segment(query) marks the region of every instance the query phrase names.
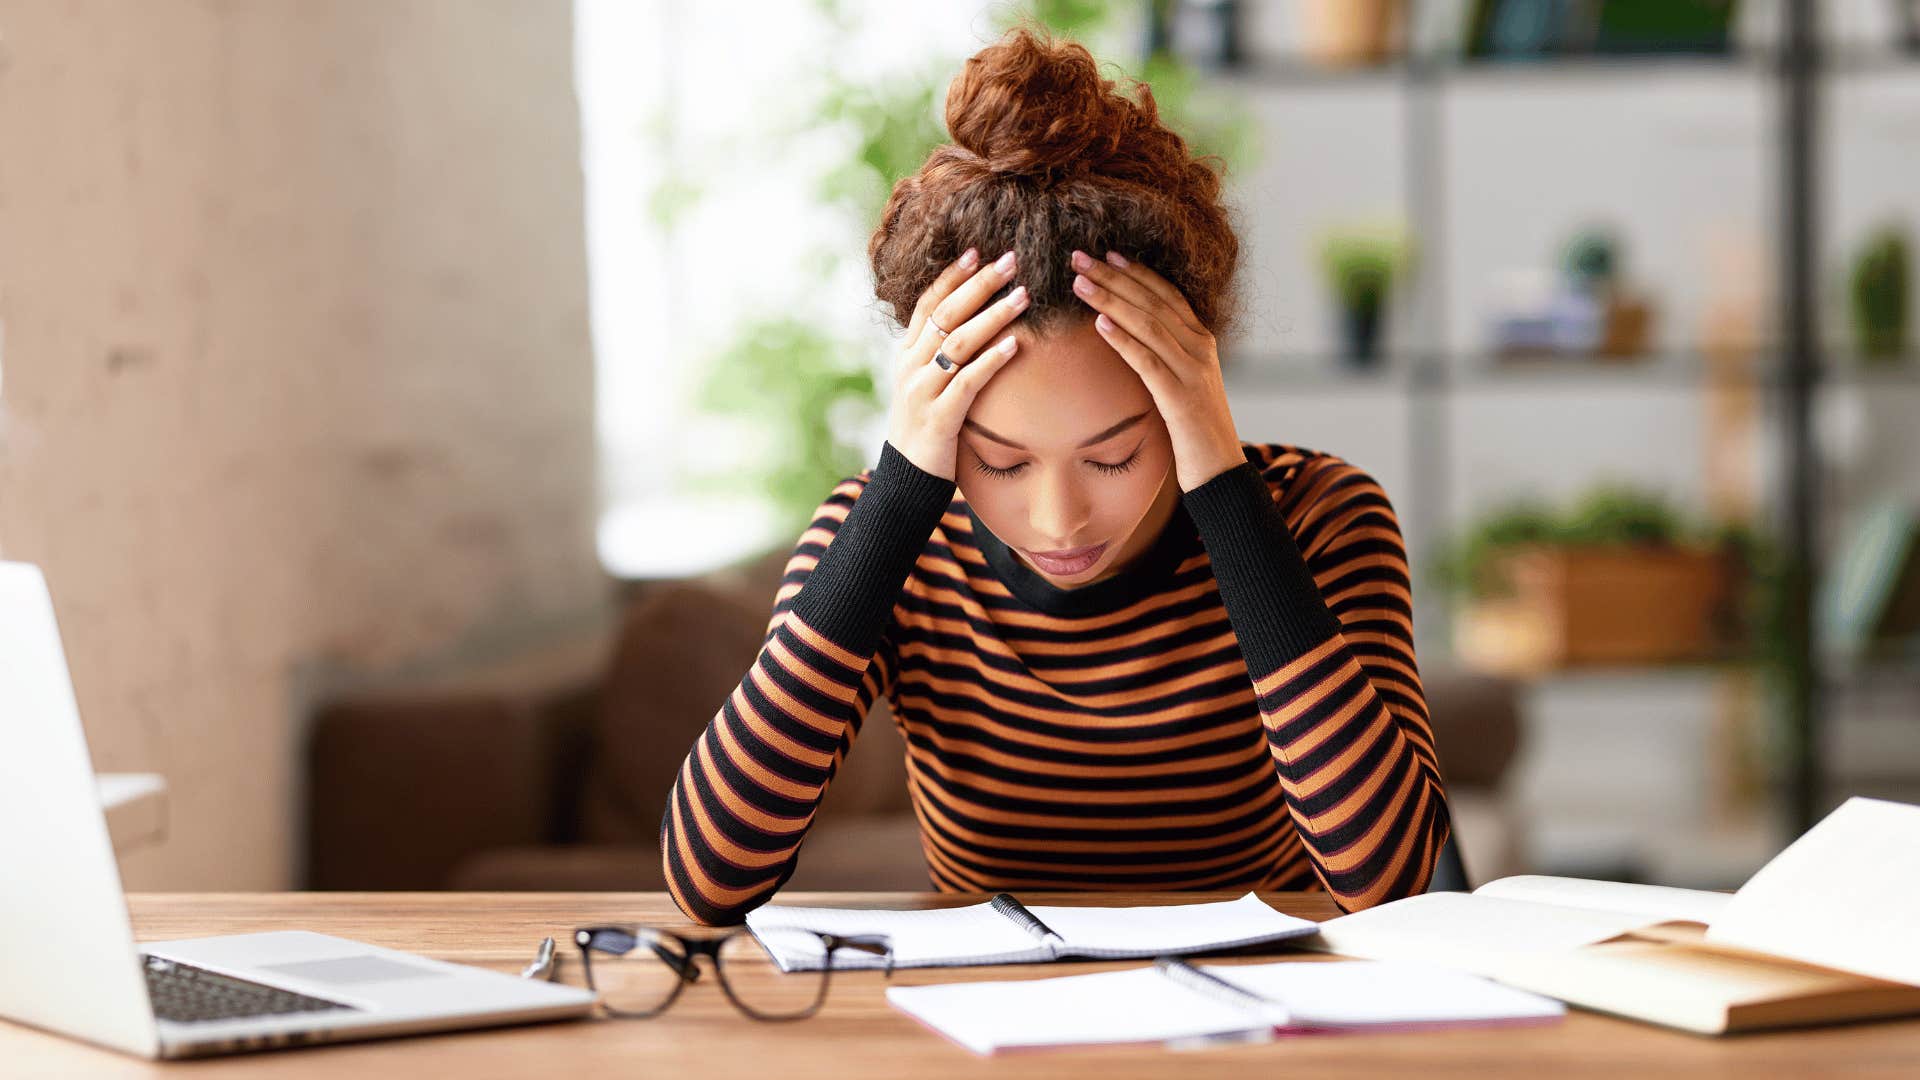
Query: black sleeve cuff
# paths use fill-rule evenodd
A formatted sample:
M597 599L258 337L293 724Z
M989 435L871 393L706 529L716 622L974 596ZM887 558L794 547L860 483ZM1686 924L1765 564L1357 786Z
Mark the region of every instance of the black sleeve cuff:
M1183 494L1183 501L1206 547L1228 616L1253 677L1263 677L1339 635L1341 624L1325 604L1307 564L1265 480L1254 463L1248 460Z
M791 605L794 614L834 643L859 656L870 656L877 649L896 598L955 492L956 482L921 470L889 443L883 444L877 466Z

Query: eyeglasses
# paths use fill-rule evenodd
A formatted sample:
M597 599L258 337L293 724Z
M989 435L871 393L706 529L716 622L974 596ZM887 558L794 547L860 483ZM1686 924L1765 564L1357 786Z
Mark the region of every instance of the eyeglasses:
M781 929L778 933L800 935L817 943L822 956L819 969L782 972L748 930L740 928L714 936L688 936L659 928L629 925L576 928L573 939L580 950L587 986L599 994L602 1007L610 1016L638 1019L652 1017L668 1008L686 985L701 978L696 956L707 955L723 992L740 1011L757 1020L795 1020L813 1015L824 1001L831 975L837 969L880 967L890 977L894 955L885 935L846 936L801 929Z

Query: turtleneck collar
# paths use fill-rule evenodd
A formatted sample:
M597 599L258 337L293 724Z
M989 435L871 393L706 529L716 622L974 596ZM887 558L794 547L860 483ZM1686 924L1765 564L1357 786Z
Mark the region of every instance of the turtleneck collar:
M1109 577L1074 589L1059 588L1020 560L1019 556L985 526L968 503L967 510L976 543L990 568L1015 596L1037 611L1060 616L1092 616L1119 610L1160 590L1184 559L1203 550L1197 528L1182 501L1177 503L1159 538L1131 564Z

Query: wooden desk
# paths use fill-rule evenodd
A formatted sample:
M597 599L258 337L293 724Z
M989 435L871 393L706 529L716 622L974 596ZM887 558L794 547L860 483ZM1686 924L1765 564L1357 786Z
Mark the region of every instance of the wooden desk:
M604 1076L678 1078L973 1077L1201 1077L1414 1075L1435 1076L1682 1076L1695 1080L1713 1077L1878 1075L1920 1077L1920 1019L1711 1040L1582 1012L1552 1026L1399 1034L1298 1037L1268 1044L1178 1052L1143 1046L1032 1051L983 1059L951 1043L885 1004L881 972L838 974L822 1013L800 1023L760 1023L737 1014L713 985L690 986L667 1014L644 1022L602 1019L162 1064L141 1061L0 1021L0 1074L7 1077L234 1076L256 1077L518 1076L565 1080ZM565 941L575 924L634 920L678 927L686 922L665 894L136 894L128 900L141 941L302 927L504 971L519 971L543 936L553 936L564 950L563 978L579 980L578 958ZM899 984L1060 975L1133 966L1130 961L898 971L892 979ZM853 906L942 906L985 899L931 894L788 893L781 902ZM1035 894L1022 897L1040 903L1143 903L1233 899L1234 894ZM1263 893L1277 909L1317 920L1335 912L1322 894Z

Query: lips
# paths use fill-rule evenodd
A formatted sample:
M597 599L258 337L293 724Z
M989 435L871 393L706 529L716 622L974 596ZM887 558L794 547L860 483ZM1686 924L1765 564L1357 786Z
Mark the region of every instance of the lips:
M1036 566L1048 573L1058 576L1068 576L1085 571L1098 561L1107 547L1106 543L1072 549L1064 549L1051 552L1039 552L1023 549Z

